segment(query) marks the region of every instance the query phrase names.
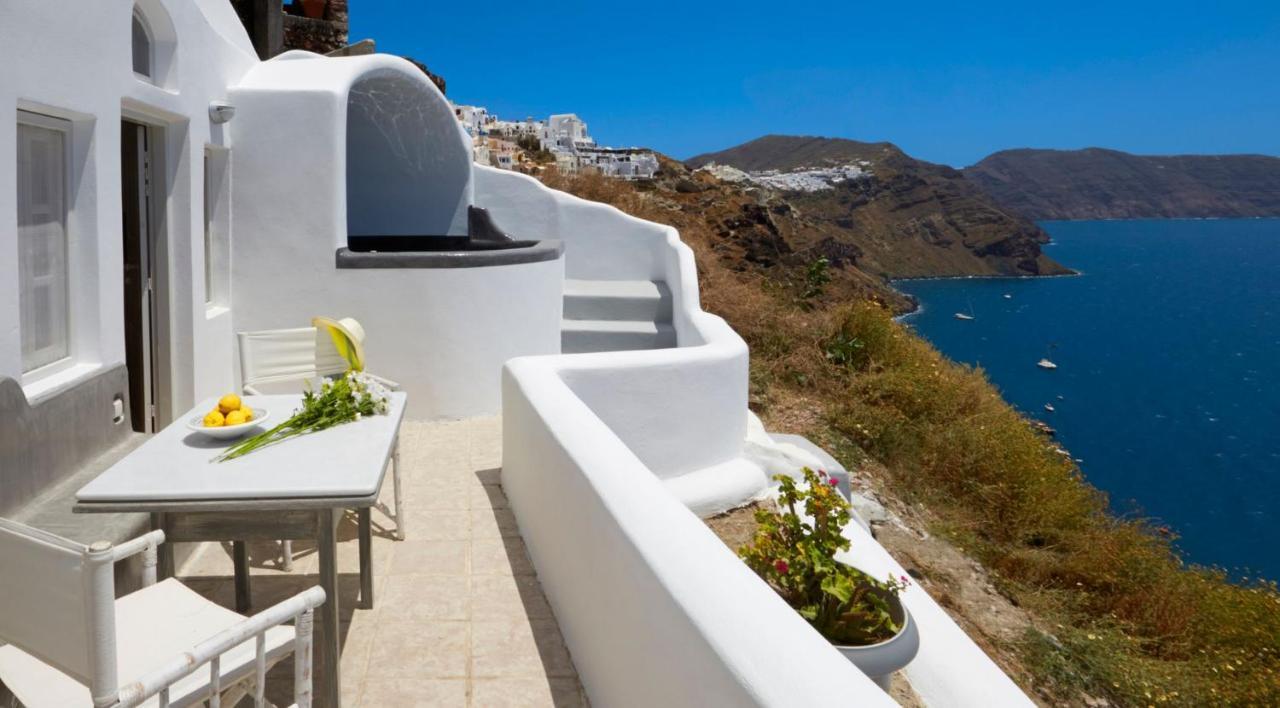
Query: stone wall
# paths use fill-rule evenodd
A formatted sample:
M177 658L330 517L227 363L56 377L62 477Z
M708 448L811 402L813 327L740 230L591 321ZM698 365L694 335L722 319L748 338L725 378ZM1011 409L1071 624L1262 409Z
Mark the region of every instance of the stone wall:
M321 0L324 6L320 18L307 17L301 0L293 0L287 4L280 0L230 0L250 36L261 59L268 59L286 50L299 49L325 54L346 46L348 42L348 0Z
M283 46L284 50L299 49L325 54L346 46L348 42L348 0L327 0L322 18L314 19L304 15L300 2L296 1L284 8L285 14L283 26Z

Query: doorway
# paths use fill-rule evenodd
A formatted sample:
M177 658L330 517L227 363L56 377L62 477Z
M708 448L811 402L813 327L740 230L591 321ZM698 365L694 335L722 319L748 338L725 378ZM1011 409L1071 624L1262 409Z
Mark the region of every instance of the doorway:
M158 390L157 341L158 307L154 264L158 262L155 238L155 195L156 149L162 129L126 120L121 125L124 321L126 364L128 375L131 424L134 431L147 433L156 431Z

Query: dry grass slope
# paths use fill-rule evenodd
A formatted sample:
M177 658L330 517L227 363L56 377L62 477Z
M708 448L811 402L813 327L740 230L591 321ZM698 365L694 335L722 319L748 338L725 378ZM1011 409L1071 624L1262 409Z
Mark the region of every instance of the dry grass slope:
M1273 582L1256 580L1233 583L1217 570L1184 565L1159 530L1143 519L1119 519L1109 513L1105 496L1086 482L1076 467L1001 398L982 371L957 365L897 323L880 304L865 300L836 302L804 295L803 273L730 268L716 253L716 233L705 217L650 189L589 175L570 177L548 174L544 181L583 197L609 203L636 216L674 225L697 255L704 308L725 318L751 345L751 404L772 426L803 434L832 446L850 469L887 470L887 485L900 497L927 508L934 528L985 564L1004 594L1033 615L1036 628L1007 650L1009 662L1032 670L1023 687L1047 703L1072 705L1101 697L1119 705L1280 705L1280 593Z

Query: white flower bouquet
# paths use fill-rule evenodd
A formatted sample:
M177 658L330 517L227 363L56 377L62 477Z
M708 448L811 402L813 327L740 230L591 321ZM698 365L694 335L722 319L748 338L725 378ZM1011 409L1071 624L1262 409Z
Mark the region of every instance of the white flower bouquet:
M263 447L281 442L290 438L360 420L364 416L388 413L390 403L390 391L376 379L362 372L348 371L344 376L323 382L318 393L309 387L304 394L303 407L287 420L267 431L247 439L225 451L215 459L220 462L231 460L240 457Z

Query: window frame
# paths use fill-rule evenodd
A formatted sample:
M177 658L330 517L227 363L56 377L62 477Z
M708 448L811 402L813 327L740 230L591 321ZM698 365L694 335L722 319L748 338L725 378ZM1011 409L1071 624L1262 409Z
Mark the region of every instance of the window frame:
M135 5L132 10L131 33L131 67L135 77L146 82L158 85L156 80L157 66L157 57L155 33L143 12ZM133 41L133 22L141 28L146 40L145 46L146 50L146 73L137 71L136 58L133 51L137 47Z
M73 185L72 181L74 124L70 120L32 111L18 109L15 126L25 125L59 132L62 137L62 224L64 281L63 286L64 330L65 355L27 370L26 356L21 352L23 336L20 317L18 342L20 364L22 368L21 383L24 387L70 368L77 363L77 352L75 290L76 259L72 225L73 207ZM24 295L20 274L17 285L19 309ZM18 249L19 269L23 268L21 248L22 238L19 230L18 235ZM15 151L15 178L18 176ZM15 179L15 201L18 184Z

